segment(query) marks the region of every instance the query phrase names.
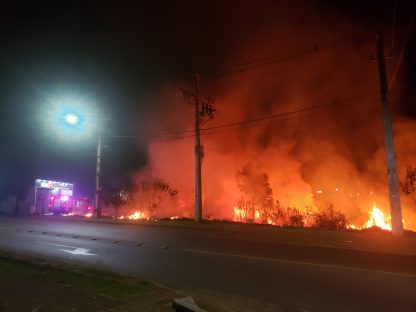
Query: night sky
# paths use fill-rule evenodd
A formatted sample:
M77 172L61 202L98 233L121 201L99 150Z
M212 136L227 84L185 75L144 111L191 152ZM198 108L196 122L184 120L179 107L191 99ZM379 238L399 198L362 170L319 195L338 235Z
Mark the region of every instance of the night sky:
M131 135L148 133L145 124L154 106L145 100L147 95L155 93L166 84L187 79L192 72L221 67L232 58L235 50L245 38L255 36L288 1L83 1L79 3L72 1L2 1L0 5L1 40L0 59L0 196L25 194L35 178L48 178L77 183L79 192L91 195L94 186L96 139L62 141L52 130L44 131L46 121L45 104L56 95L79 96L92 101L94 109L105 119L105 135ZM146 164L147 140L107 138L103 152L105 187L121 185L128 173L139 169ZM302 5L307 1L295 1L291 4L299 10L308 9L325 10L348 18L370 28L377 24L383 7L382 1L309 1L307 6ZM416 80L415 43L413 30L400 71L400 113L416 117L414 84ZM404 30L410 23L414 9L411 1L398 0L397 22ZM404 35L398 35L398 40L403 40Z

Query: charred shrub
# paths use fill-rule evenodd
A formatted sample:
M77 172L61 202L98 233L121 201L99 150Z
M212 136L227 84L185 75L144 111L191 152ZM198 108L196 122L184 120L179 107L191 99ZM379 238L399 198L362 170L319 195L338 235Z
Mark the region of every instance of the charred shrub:
M300 227L305 226L305 220L304 213L300 210L294 207L284 207L280 205L279 201L276 201L274 207L267 212L267 223L272 224L279 226Z
M288 207L288 215L287 226L296 227L300 227L304 226L304 217L300 210L299 210L295 208Z
M337 230L346 229L347 227L348 221L345 215L338 211L334 210L332 205L324 209L319 211L314 214L312 227L320 228L322 229Z

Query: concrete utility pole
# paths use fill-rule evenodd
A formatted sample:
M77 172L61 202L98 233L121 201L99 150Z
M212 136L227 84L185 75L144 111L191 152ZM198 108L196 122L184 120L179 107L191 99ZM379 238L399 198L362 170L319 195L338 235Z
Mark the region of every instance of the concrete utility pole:
M202 191L201 164L204 157L204 150L201 144L201 125L206 122L214 118L216 110L214 103L215 102L215 98L207 96L203 97L200 96L200 74L194 74L194 81L190 84L186 83L186 87L180 88L187 103L195 106L195 135L196 139L194 148L195 158L195 222L199 222L203 220L202 209Z
M403 225L400 198L400 193L396 161L394 147L391 119L389 109L390 98L388 92L388 86L386 74L384 51L383 32L381 29L378 34L377 43L378 57L378 61L380 84L381 100L383 113L384 129L385 144L387 168L389 187L390 211L391 215L392 231L394 235L403 235Z
M101 217L101 183L100 179L101 173L101 156L102 144L102 140L101 129L98 136L97 152L96 161L96 178L95 199L95 203L96 217L99 218Z
M202 193L201 170L201 149L200 136L201 114L200 108L199 89L199 84L200 78L198 74L195 74L195 96L194 94L195 102L195 132L196 136L195 147L195 222L200 222L202 219Z

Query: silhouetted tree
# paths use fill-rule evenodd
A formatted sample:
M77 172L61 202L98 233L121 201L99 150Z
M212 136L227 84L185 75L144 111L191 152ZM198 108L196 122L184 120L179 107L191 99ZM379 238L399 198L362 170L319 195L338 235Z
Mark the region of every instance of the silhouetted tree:
M403 193L411 198L416 205L416 199L415 195L416 191L416 167L414 168L411 166L409 166L406 171L406 175L403 181L400 181L400 183Z

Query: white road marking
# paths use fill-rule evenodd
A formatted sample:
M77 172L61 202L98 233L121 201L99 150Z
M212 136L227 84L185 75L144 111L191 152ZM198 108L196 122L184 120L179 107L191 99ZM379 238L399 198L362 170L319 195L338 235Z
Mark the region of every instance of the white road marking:
M89 251L90 249L81 248L77 248L73 250L62 249L58 249L60 250L71 254L78 255L84 255L88 256L97 255L95 254L89 253Z
M60 247L71 248L70 250L66 249L58 249L58 250L69 253L69 254L80 255L91 256L97 254L89 253L90 249L83 248L65 245L58 244L45 242L39 242L42 243L52 245Z

